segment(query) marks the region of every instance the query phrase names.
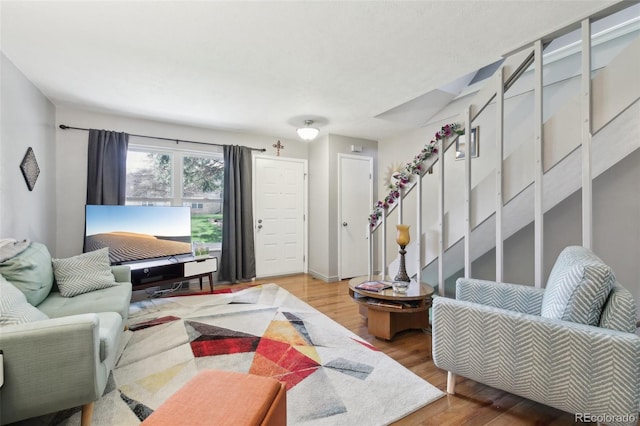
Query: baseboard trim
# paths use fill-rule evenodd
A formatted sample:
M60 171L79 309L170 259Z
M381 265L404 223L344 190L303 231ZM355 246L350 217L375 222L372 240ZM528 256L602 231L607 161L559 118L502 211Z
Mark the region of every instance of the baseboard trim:
M310 275L317 279L327 282L335 282L340 281L338 277L337 276L329 277L326 276L315 271L309 270L309 275Z

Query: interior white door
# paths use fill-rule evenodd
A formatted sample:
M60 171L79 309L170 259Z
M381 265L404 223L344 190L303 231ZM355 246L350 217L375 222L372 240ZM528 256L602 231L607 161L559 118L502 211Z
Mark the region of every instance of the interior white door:
M368 223L367 219L372 206L373 191L372 178L373 158L369 157L340 154L339 159L339 249L339 278L344 279L368 274Z
M256 156L254 164L254 205L256 268L256 277L264 277L305 272L305 195L306 185L305 181L306 163L302 160Z

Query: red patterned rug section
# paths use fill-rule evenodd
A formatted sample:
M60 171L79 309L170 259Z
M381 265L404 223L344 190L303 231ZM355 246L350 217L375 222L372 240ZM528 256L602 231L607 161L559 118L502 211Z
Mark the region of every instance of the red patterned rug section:
M171 316L166 316L143 322L131 326L128 328L132 331L135 331L167 323L181 319L179 317Z
M380 351L381 350L372 345L366 342L351 338L354 342L358 343L372 350L376 351Z
M237 284L228 288L214 289L213 292L204 290L198 292L181 294L173 294L169 293L159 297L173 297L180 296L178 297L193 296L205 295L218 294L225 294L234 293L262 284Z
M290 389L310 375L320 367L319 363L302 353L289 343L285 343L267 338L263 337L260 341L252 364L249 373L259 375L276 378L281 381L285 382L288 390Z
M207 336L202 336L190 343L192 351L195 357L201 357L241 353L251 352L255 351L261 338L257 337L246 337L219 339L220 338L207 338Z
M203 323L196 321L186 321L185 325L189 338L192 351L195 357L200 357L251 352L255 351L260 341L260 337L238 331Z

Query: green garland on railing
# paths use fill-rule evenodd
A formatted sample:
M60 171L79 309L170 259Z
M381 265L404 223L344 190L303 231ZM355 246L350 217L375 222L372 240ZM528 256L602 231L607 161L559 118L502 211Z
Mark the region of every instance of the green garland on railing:
M436 145L438 141L453 134L464 135L464 129L460 129L459 123L451 123L442 127L435 135L433 139L415 156L413 160L405 165L404 169L398 172L394 173L392 177L397 181L389 185L390 192L384 199L377 202L372 213L369 217L370 228L374 228L377 224L379 219L382 215L383 211L389 208L401 195L401 189L405 187L411 180L414 174L420 174L422 169L422 163L434 154L438 152Z

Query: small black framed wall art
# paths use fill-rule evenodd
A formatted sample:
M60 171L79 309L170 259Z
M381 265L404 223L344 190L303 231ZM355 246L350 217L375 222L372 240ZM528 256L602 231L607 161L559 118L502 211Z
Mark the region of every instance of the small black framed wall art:
M20 165L20 168L26 183L29 191L32 191L38 178L40 171L33 149L29 147L26 152L24 156Z

